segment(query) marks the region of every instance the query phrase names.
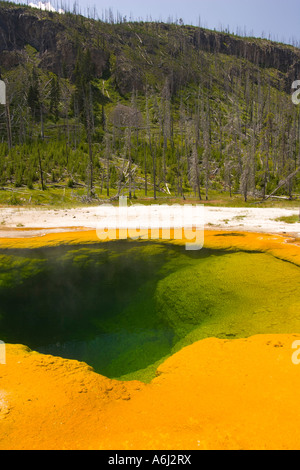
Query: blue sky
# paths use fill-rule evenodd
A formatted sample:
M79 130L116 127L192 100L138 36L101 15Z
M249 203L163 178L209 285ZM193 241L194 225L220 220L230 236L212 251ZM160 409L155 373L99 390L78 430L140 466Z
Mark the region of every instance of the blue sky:
M115 13L119 11L123 16L146 19L151 17L165 21L170 17L174 19L182 18L185 23L198 25L200 15L202 26L212 29L220 29L229 26L230 30L236 32L238 26L242 32L246 30L248 35L261 36L263 32L265 37L271 35L274 40L289 42L292 37L300 41L300 0L152 0L148 2L140 0L78 0L76 1L85 12L88 6L91 10L95 6L100 17L105 10L112 9ZM73 6L74 0L62 0L68 5ZM51 0L54 5L60 4L61 0Z

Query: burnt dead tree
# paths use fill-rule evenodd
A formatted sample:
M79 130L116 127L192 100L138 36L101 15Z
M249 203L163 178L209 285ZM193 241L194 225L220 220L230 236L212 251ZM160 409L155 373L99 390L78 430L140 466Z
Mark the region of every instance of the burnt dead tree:
M132 200L133 172L132 167L133 159L132 133L144 129L142 113L135 107L131 107L120 104L118 104L113 111L110 117L113 126L118 129L123 131L125 136L125 145L126 153L128 160L128 183L129 199Z

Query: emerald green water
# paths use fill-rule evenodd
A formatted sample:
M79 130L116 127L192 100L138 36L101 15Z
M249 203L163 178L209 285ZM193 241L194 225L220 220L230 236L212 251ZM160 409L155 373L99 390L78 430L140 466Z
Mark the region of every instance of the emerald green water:
M154 377L157 366L172 354L187 345L204 338L211 337L234 339L260 334L300 333L300 284L299 267L263 253L232 252L204 249L198 252L186 252L184 247L161 243L119 241L100 245L72 246L25 250L0 250L0 339L8 343L23 344L39 352L86 362L97 372L108 377L126 380L138 379L147 382Z

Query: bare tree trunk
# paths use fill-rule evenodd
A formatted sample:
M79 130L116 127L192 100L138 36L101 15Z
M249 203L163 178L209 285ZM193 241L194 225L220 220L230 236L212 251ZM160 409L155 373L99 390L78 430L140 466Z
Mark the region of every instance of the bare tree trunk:
M41 139L44 140L44 127L43 110L43 104L41 101L40 111L41 127Z
M88 190L88 197L91 197L93 189L93 157L92 148L91 131L88 122L88 132L87 130L88 135L88 139L89 157L89 171Z
M88 179L87 189L88 191L88 197L92 197L93 187L93 162L92 139L92 120L91 97L91 89L90 86L88 91L89 95L90 96L85 96L85 101L86 121L86 125L88 145L89 152Z
M147 196L148 189L147 180L147 151L146 144L144 144L144 173L145 181L144 185L145 191L145 196Z
M129 166L128 170L129 178L129 198L131 201L132 197L132 159L131 140L131 127L129 127L128 146L128 152Z
M8 149L11 150L12 146L12 137L11 126L11 122L9 105L8 102L5 106L6 122L7 131L7 135Z
M107 134L106 139L106 155L107 173L107 184L106 182L107 188L107 197L111 196L110 195L110 138Z
M38 149L38 155L39 167L40 173L41 185L43 192L45 189L43 177L43 173L42 164L41 160L40 149Z
M157 148L156 143L155 141L154 151L152 151L153 167L153 182L154 200L158 199L157 198L156 191L156 160Z

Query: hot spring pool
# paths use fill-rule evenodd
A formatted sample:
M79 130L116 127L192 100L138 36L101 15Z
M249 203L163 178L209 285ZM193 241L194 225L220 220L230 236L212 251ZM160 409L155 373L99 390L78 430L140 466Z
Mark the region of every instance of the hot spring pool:
M188 252L182 247L171 243L153 242L116 241L102 244L30 249L0 249L0 339L8 343L23 344L38 352L86 362L97 372L111 378L126 380L136 379L148 382L152 379L159 364L180 349L196 341L209 337L235 339L261 334L279 334L300 333L300 286L299 267L265 253L206 249L196 252Z

